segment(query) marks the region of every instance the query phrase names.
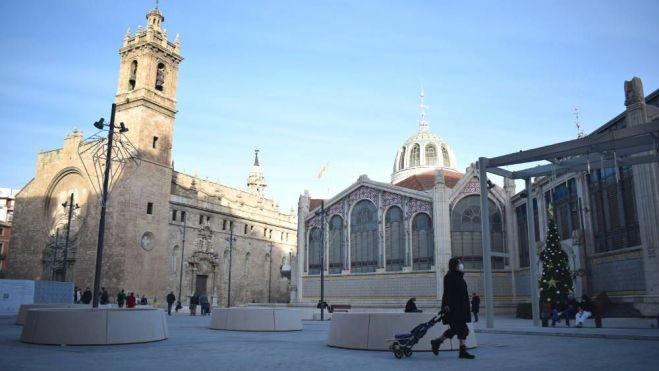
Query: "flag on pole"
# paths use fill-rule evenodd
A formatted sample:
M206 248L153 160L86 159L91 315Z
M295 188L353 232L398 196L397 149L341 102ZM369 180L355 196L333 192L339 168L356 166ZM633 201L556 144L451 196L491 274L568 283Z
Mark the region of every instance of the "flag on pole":
M320 168L320 170L317 175L317 179L319 179L325 174L327 167L327 163Z

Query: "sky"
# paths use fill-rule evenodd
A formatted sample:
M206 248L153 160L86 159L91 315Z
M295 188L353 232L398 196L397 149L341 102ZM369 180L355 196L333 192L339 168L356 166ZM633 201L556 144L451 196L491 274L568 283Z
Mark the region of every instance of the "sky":
M182 61L179 70L173 156L175 169L244 190L256 148L268 184L266 195L276 200L284 212L296 206L299 195L307 188L315 198L338 193L364 174L377 181L389 182L396 152L406 139L418 131L419 91L425 89L430 129L454 149L460 172L481 156L491 157L576 138L574 108L578 106L584 131L591 132L624 110L624 81L638 75L643 81L646 95L659 88L658 1L406 1L187 1L161 0L159 5L170 40L180 33ZM155 6L155 1L139 0L90 1L86 0L38 1L0 1L0 131L0 187L22 188L34 175L37 151L59 148L74 127L92 135L92 123L102 116L108 120L117 85L120 48L127 28L146 25L145 14ZM316 178L323 165L328 168L321 179Z

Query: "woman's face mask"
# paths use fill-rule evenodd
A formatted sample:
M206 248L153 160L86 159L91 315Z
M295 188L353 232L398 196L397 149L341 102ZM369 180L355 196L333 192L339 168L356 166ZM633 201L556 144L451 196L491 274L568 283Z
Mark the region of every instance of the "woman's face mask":
M457 266L458 271L463 272L464 270L464 265L461 263L459 263L458 268Z

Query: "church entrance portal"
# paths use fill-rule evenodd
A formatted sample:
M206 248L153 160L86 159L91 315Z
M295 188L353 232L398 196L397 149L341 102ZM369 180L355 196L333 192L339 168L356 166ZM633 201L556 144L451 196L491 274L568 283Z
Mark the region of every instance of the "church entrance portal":
M200 296L205 295L207 295L207 280L208 276L206 275L197 275L196 278L195 292Z

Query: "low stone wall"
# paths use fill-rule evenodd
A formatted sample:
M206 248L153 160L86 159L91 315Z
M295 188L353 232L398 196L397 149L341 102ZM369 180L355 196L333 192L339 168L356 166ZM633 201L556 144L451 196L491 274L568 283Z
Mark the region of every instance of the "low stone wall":
M434 313L334 313L330 325L327 344L332 347L367 350L388 350L392 342L387 339L393 339L395 335L408 333L416 326L433 318ZM448 327L438 322L434 327L430 328L426 334L412 350L417 351L431 351L430 340L441 336ZM451 340L443 343L440 350L459 350L459 340L455 337ZM468 325L470 332L467 338L466 344L469 349L478 346L471 322Z
M81 304L21 304L16 321L16 325L24 325L27 316L28 310L33 309L61 308L91 308L91 305Z
M302 330L302 312L295 309L261 308L238 307L228 308L222 308L214 307L211 312L210 329L241 331L293 331Z
M124 309L78 308L46 308L28 310L20 340L25 343L63 345L99 345L122 344L152 342L166 339L169 335L164 311L157 309Z

